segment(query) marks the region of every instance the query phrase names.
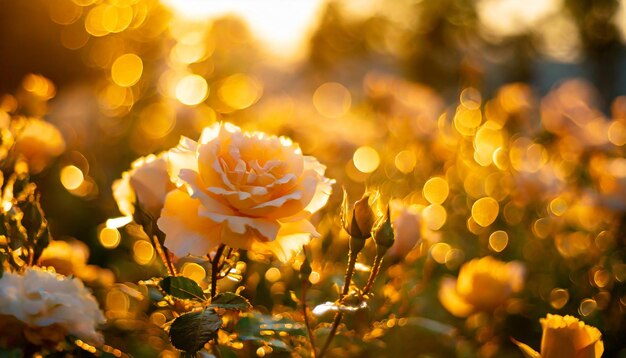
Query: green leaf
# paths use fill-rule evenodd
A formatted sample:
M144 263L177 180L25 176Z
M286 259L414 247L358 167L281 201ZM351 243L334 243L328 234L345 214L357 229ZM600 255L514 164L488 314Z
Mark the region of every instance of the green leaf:
M273 317L255 312L244 315L237 323L235 329L241 340L254 341L266 340L267 337L261 335L261 331L271 330L277 332L284 332L290 335L306 336L306 331L304 325L298 322L286 318L274 319Z
M193 299L204 300L204 293L201 287L194 281L186 277L180 276L168 276L161 281L159 285L163 291L168 294L177 298L184 299Z
M229 310L245 311L251 309L251 305L247 299L241 296L234 293L228 292L217 294L211 301L211 306L218 308L221 308Z
M276 349L284 351L290 351L291 349L286 343L278 339L277 339L273 338L275 339L270 339L266 340L266 343L273 348Z
M180 350L193 353L199 351L210 340L216 337L218 331L222 324L222 320L220 316L216 314L214 310L210 309L206 309L200 311L192 312L182 315L175 319L170 327L169 336L174 347Z
M15 349L9 350L4 348L0 348L0 358L20 358L22 355L22 353L20 349Z

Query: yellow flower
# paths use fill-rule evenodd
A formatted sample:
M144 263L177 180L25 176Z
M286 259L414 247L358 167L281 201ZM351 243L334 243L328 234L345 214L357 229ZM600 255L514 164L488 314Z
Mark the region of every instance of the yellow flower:
M407 206L399 200L391 200L389 204L390 205L391 215L395 236L395 242L388 252L390 255L395 256L402 257L409 253L422 238L423 232L423 221L420 213L415 206Z
M505 303L513 293L521 291L523 287L524 268L520 263L516 262L505 263L488 256L479 259L475 259L463 265L460 270L457 279L446 278L442 280L439 292L439 298L444 307L455 316L464 317L476 311L491 311Z
M198 143L187 138L182 138L180 144L168 153L169 170L172 178L180 187L167 195L158 225L166 235L165 246L178 256L207 254L211 248L222 243L232 247L274 254L283 261L287 260L314 236L319 235L309 220L310 216L325 205L331 192L332 181L324 177L325 167L312 157L303 155L299 147L287 138L271 136L261 133L244 133L236 126L226 123L205 128Z
M94 344L102 344L102 337L96 330L97 326L105 322L104 317L98 306L97 302L80 280L63 276L37 268L29 268L22 274L6 272L0 280L0 320L5 321L9 316L18 320L28 327L36 327L40 328L55 325L63 331ZM24 333L31 340L35 338L34 330ZM0 327L4 326L1 321Z
M588 325L574 317L568 315L564 316L548 314L546 318L540 320L543 330L541 345L541 354L535 351L527 345L513 340L520 348L526 357L533 358L561 358L565 357L578 358L601 358L604 348L600 331L596 328Z
M145 212L149 214L154 218L158 218L163 207L166 194L176 187L171 181L167 170L166 153L162 153L157 156L151 155L137 159L131 165L131 170L123 173L121 179L116 180L113 184L113 195L118 205L120 212L126 216L133 216L135 212L135 206L138 201Z
M39 260L40 265L46 267L53 267L56 272L66 276L72 275L80 279L90 286L96 285L107 286L111 285L115 280L114 273L110 270L102 268L96 265L88 265L87 263L89 256L89 250L86 244L79 240L65 241L53 240L44 250Z
M50 266L54 267L55 271L64 275L74 275L79 274L84 268L86 266L89 255L89 249L83 242L75 240L71 242L54 240L45 248L39 260L41 266Z
M65 142L60 132L55 126L48 122L39 119L31 118L25 122L22 128L14 129L17 133L16 137L15 150L25 158L28 163L30 172L35 173L41 172L51 161L54 157L61 155L65 149Z

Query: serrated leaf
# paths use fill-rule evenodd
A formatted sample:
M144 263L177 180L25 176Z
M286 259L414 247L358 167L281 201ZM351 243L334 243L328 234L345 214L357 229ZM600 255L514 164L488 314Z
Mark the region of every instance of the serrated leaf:
M166 293L177 298L184 299L193 299L204 300L204 293L201 287L194 281L186 277L180 276L168 276L159 283L159 287Z
M241 296L234 293L229 292L225 292L216 295L211 301L211 306L224 309L231 310L244 311L248 310L252 307L248 300Z
M170 327L169 336L174 347L180 350L193 353L199 351L210 340L216 337L218 331L222 324L222 320L220 316L216 314L214 310L210 309L206 309L201 311L191 312L180 316L174 320Z

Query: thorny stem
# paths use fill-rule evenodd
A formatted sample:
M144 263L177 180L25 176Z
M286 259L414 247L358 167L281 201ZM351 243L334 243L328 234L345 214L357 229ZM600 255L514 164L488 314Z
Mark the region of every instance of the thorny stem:
M344 284L342 292L340 296L340 301L348 294L351 281L354 271L357 259L358 253L350 250L349 255L349 261L344 280ZM343 316L343 312L338 311L335 316L331 329L327 338L317 358L322 358L326 352L330 345L330 344L336 333Z
M219 263L222 255L226 247L226 244L220 244L216 251L216 253L211 262L211 300L215 297L217 289L217 284L218 276L220 269Z
M343 289L340 298L341 299L349 293L349 289L351 281L354 271L357 259L358 253L355 253L351 250L349 253L349 260L348 265L345 276L344 281Z
M150 235L150 239L158 254L165 265L168 272L168 275L173 276L177 276L177 271L171 259L169 251L161 245L156 235Z
M363 290L362 294L365 295L371 290L374 283L380 271L383 259L383 255L381 255L377 254L375 258L373 266L370 272L370 275L366 284L366 285Z
M307 303L306 304L307 294L308 282L302 282L302 311L305 325L307 330L308 336L310 342L312 353L312 357L315 358L316 356L316 349L314 336L311 327L308 314Z

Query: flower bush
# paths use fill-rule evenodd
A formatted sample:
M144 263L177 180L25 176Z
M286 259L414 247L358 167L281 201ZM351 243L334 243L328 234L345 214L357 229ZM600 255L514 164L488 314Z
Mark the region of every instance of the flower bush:
M7 272L0 280L0 315L13 317L23 325L4 325L2 334L10 342L20 341L12 336L23 336L32 343L40 345L42 341L50 341L55 344L64 339L66 334L70 334L76 337L91 343L101 345L103 341L101 334L97 332L98 326L105 322L104 315L100 310L97 302L79 279L62 276L58 274L36 268L27 268L23 274Z
M18 49L0 56L0 176L0 357L374 357L620 357L625 355L626 209L626 103L618 71L623 65L624 2L573 2L449 1L327 2L281 2L280 6L159 0L35 0L2 4L0 47ZM308 20L312 24L304 51L292 59L282 39L301 34ZM283 28L287 23L303 27L297 31ZM228 10L228 16L219 18L214 13ZM569 77L583 73L587 80Z

